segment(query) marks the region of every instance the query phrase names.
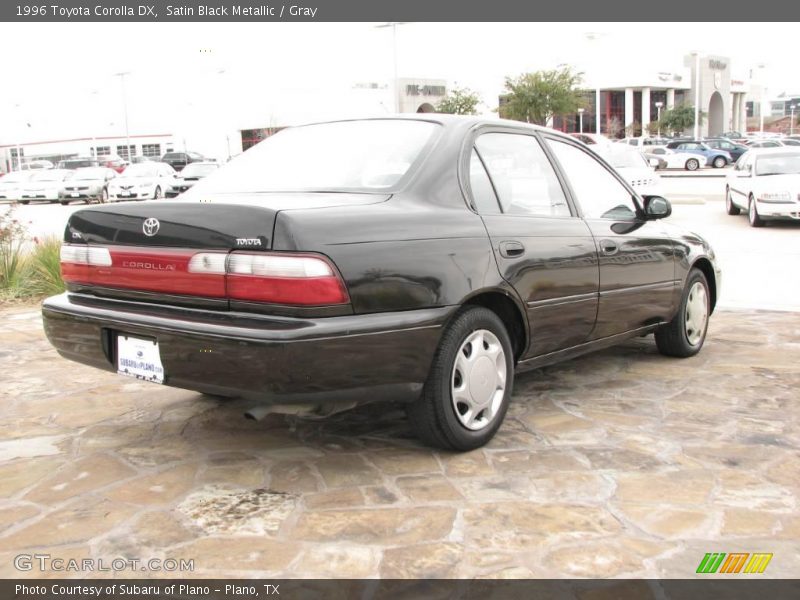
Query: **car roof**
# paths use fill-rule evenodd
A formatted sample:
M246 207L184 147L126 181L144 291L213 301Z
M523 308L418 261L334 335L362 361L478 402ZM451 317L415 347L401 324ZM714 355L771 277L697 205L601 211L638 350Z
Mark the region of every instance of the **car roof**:
M796 146L779 146L781 147L759 148L751 148L748 153L752 152L753 154L758 156L779 155L795 155L800 154L800 147Z

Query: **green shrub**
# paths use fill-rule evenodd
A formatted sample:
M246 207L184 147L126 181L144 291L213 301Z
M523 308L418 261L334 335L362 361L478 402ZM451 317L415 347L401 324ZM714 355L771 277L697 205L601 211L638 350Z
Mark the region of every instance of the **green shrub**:
M20 286L25 268L25 256L23 250L27 237L26 227L15 217L16 206L12 205L6 212L0 215L0 290L11 295L15 295Z
M36 244L33 252L26 263L24 281L24 290L27 296L48 296L62 293L65 289L65 285L61 275L60 262L60 255L61 241L55 237L49 237L42 240L34 240Z

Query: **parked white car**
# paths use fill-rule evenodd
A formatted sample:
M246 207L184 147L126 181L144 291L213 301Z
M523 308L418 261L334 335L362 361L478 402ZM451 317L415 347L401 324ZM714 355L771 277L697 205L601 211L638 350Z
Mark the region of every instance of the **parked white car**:
M0 177L0 200L19 200L22 192L22 188L28 181L34 172L32 171L15 171Z
M170 188L177 176L175 171L169 164L154 162L145 162L128 166L121 175L110 182L108 189L108 197L110 201L155 199L162 198L166 190Z
M66 169L43 169L31 171L31 177L24 185L22 189L20 203L27 204L33 200L39 200L51 202L59 202L59 193L65 182L74 175L74 171Z
M657 156L666 161L668 169L684 169L690 171L694 171L699 169L705 167L707 163L706 158L700 155L683 152L661 147L647 149L647 153Z
M640 196L649 195L664 196L661 179L645 157L636 149L627 145L613 144L608 146L592 146L593 150L607 161L611 166L615 168Z
M750 150L741 157L726 178L726 210L729 215L738 215L743 210L747 211L750 225L754 227L764 226L765 221L779 219L800 220L800 149L789 147Z

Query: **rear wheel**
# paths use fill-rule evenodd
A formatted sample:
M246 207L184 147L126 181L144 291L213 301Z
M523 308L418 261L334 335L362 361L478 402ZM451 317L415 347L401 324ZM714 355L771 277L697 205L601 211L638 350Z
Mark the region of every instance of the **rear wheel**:
M67 200L61 200L60 203L63 206L65 206L69 204L69 201Z
M28 205L29 204L29 200L20 200L19 202L24 205Z
M727 161L724 157L720 156L718 156L713 160L712 164L714 168L722 168L726 166L727 165Z
M424 442L437 447L465 451L483 446L492 438L502 423L509 404L513 383L513 352L509 336L502 321L495 313L485 307L465 307L459 311L447 327L443 335L420 399L406 408L414 430Z
M749 198L748 205L748 216L749 224L753 227L761 227L765 224L763 220L758 213L756 202L752 194L751 194Z
M686 161L685 165L685 169L689 171L694 171L698 169L699 167L699 161L696 159L690 159Z
M706 336L709 315L711 310L709 287L705 275L699 269L693 268L688 275L679 310L673 319L667 324L656 330L655 335L656 344L660 353L669 356L685 358L697 354L702 347Z
M740 214L740 210L733 202L732 193L729 187L726 187L726 211L728 215L736 216Z

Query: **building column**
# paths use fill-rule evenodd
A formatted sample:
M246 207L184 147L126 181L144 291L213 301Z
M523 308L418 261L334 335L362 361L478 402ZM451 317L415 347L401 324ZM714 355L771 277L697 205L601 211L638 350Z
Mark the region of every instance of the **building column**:
M598 87L595 91L595 108L596 134L601 135L601 91Z
M739 101L740 107L739 114L740 120L737 129L741 134L747 131L747 121L746 98L746 94L742 92L739 96Z
M666 110L670 110L674 108L675 100L675 89L668 89L666 95Z
M650 112L651 98L650 88L642 88L642 108L641 112L642 116L641 122L642 130L642 135L645 136L649 135L647 128L651 120Z
M634 92L633 88L625 88L625 120L624 125L626 129L625 135L628 136L627 128L633 123L634 117Z
M738 120L738 94L734 93L730 94L731 111L730 115L729 124L726 130L733 130Z

